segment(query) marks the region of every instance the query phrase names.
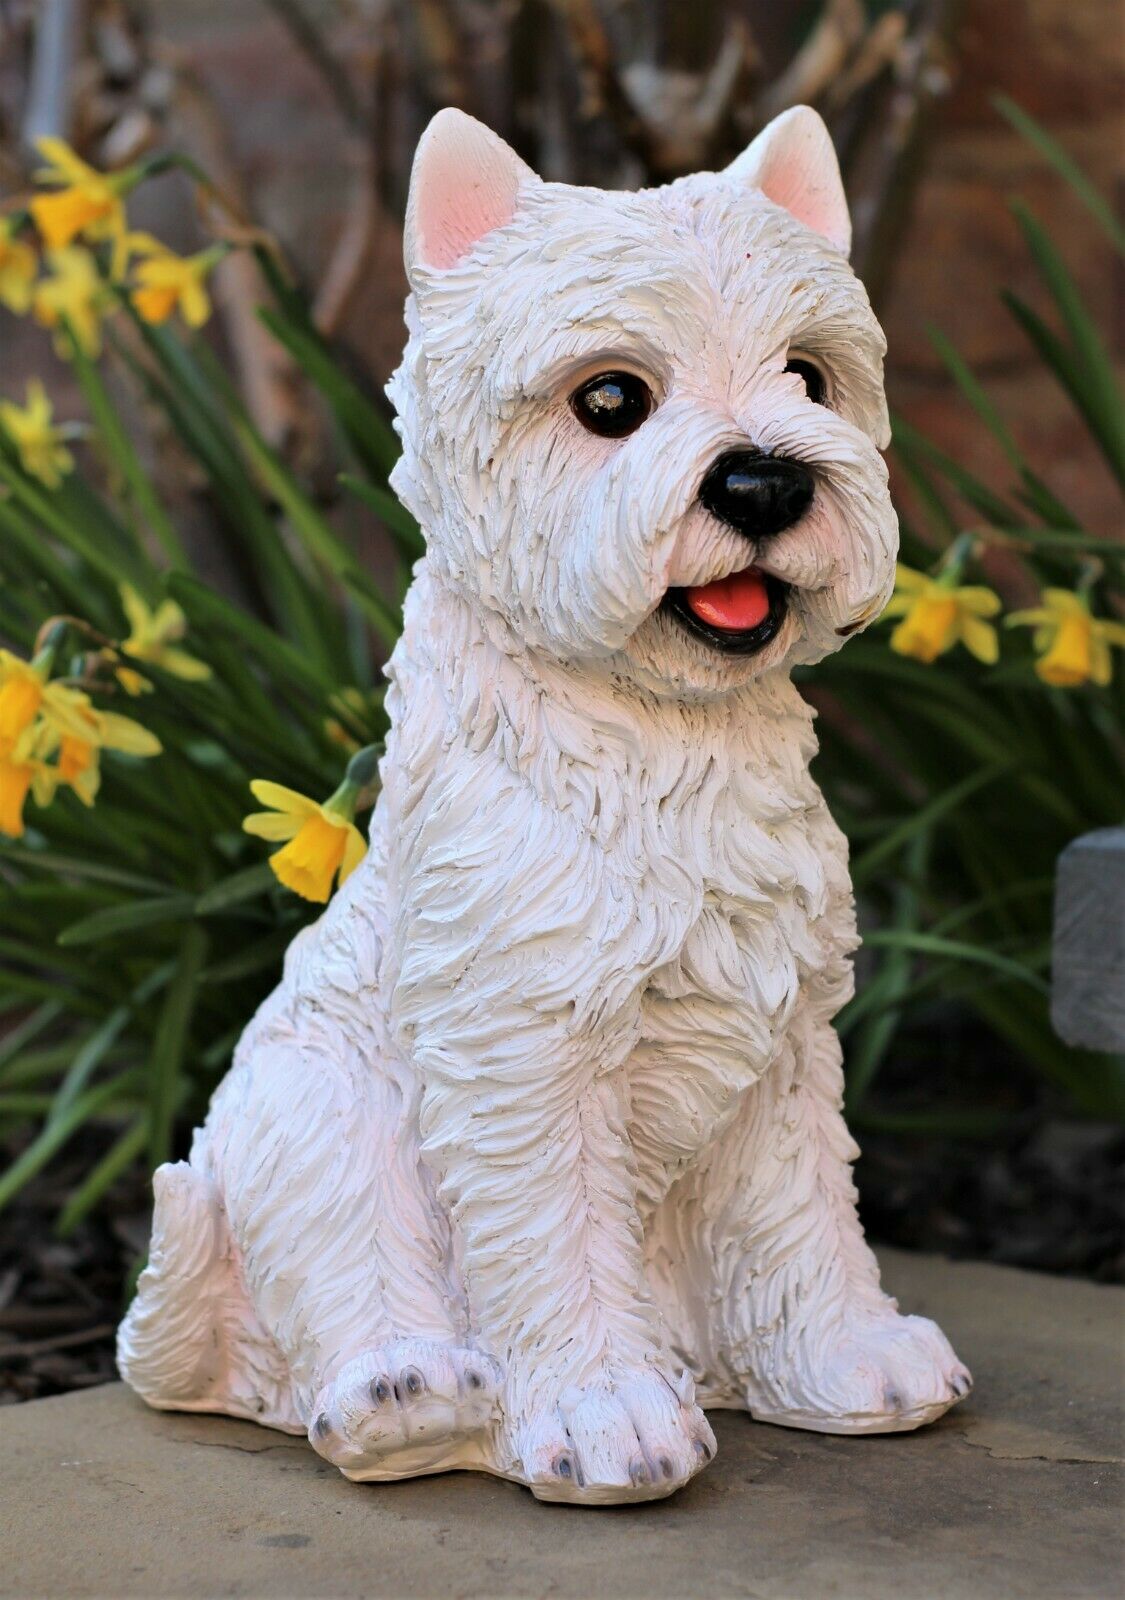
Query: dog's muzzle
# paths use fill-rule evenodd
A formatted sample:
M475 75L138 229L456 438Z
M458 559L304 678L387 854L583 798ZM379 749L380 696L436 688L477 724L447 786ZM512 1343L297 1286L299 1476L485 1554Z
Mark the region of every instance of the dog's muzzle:
M748 449L724 453L710 468L699 489L699 501L712 515L757 544L793 526L804 515L814 495L814 480L808 468L800 462ZM725 654L753 655L776 637L784 622L789 588L782 581L752 565L709 584L669 590L664 605L688 632Z

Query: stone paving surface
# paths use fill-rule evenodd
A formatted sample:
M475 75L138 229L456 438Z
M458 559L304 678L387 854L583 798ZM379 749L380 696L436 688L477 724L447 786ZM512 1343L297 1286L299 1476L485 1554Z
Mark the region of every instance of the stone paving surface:
M540 1505L516 1485L461 1473L385 1486L351 1486L300 1440L228 1420L153 1413L119 1384L0 1411L0 1594L6 1596L300 1596L439 1597L443 1600L618 1600L732 1596L763 1600L1100 1600L1123 1590L1122 1375L1125 1291L1013 1271L884 1252L885 1278L905 1308L938 1316L977 1380L971 1399L922 1434L849 1440L770 1428L728 1412L714 1417L720 1454L706 1472L674 1499L639 1508L592 1511Z

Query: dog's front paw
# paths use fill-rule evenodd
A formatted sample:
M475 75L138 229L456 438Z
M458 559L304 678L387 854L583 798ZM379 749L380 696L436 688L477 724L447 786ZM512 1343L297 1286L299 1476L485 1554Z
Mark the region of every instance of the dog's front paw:
M850 1434L908 1431L933 1421L971 1391L972 1378L937 1325L925 1317L892 1315L856 1319L845 1323L837 1338L816 1345L815 1365L801 1350L769 1396L750 1388L749 1409L756 1420L829 1433Z
M308 1439L317 1451L353 1480L390 1479L448 1466L476 1465L475 1439L500 1419L498 1364L479 1351L422 1339L406 1339L365 1351L347 1363L320 1392L313 1410Z
M686 1483L715 1455L714 1433L695 1401L690 1378L686 1374L675 1384L658 1371L647 1369L619 1379L606 1378L584 1388L567 1390L556 1403L538 1406L517 1430L516 1445L521 1465L515 1475L540 1499L591 1504L612 1504L666 1497Z

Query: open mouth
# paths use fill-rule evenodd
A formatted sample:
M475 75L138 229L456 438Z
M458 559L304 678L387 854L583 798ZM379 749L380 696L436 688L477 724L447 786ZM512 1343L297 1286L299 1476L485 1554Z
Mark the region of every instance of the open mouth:
M726 653L748 655L758 652L777 635L785 618L788 586L781 580L753 566L704 585L670 589L662 603L687 630L713 647Z

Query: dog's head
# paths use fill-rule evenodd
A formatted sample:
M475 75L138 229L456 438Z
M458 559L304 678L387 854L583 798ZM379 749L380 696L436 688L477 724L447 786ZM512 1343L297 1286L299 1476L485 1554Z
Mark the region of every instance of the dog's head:
M414 162L406 231L409 345L389 390L398 410L404 450L393 485L426 528L433 567L477 608L531 647L568 661L607 659L658 692L714 694L777 666L819 659L880 613L893 583L897 530L880 453L889 435L882 381L883 335L847 259L851 224L827 129L814 111L800 107L778 117L729 168L638 193L605 192L541 181L494 133L458 111L444 110L429 125Z

